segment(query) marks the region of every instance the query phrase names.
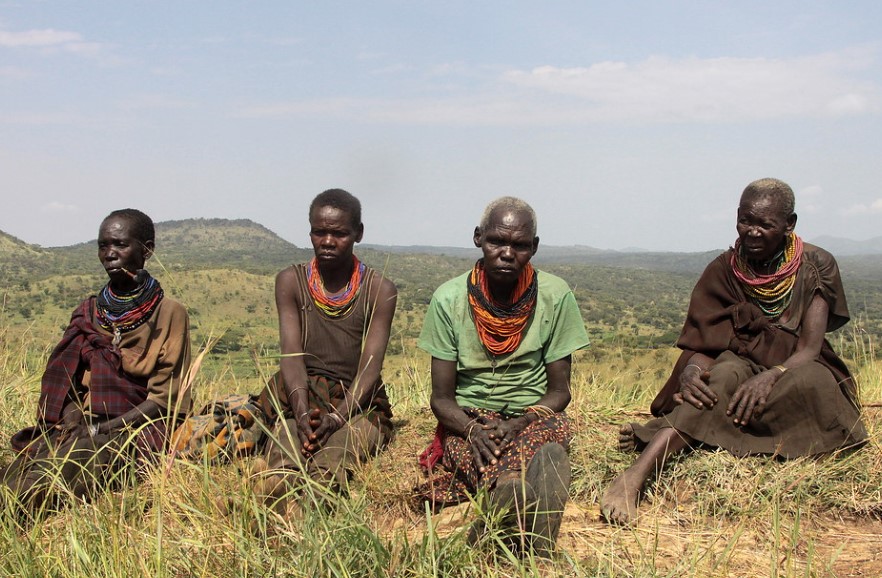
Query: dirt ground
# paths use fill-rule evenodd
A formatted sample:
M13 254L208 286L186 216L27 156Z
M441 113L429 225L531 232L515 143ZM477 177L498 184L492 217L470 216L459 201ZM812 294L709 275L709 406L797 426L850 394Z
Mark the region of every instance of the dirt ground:
M605 573L623 576L657 574L696 576L797 576L882 577L882 521L872 517L841 518L828 514L814 515L807 513L796 519L769 520L746 517L743 522L732 518L709 517L699 512L696 504L667 502L661 497L643 504L636 524L629 528L611 526L601 521L598 504L571 500L566 509L558 546L589 568L597 568ZM397 444L393 454L379 458L380 463L389 460L398 466L400 489L404 490L405 481L419 475L413 458L407 458L407 453L415 457L427 436L414 436L404 427L406 442ZM426 518L418 513L404 513L398 508L384 509L375 516L380 528L397 529L404 527L410 536L417 537L425 532ZM432 522L440 536L448 536L468 525L475 517L468 504L446 508L434 516ZM609 428L610 439L614 439L615 429ZM410 465L402 471L402 462Z

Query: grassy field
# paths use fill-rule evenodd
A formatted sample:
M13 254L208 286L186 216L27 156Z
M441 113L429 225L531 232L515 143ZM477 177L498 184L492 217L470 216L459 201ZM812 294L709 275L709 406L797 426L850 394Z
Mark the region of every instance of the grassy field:
M461 530L476 514L470 503L431 516L411 507L410 490L421 478L414 458L429 440L435 423L427 409L429 380L427 360L401 332L399 352L388 360L385 372L395 406L398 436L386 452L356 475L349 500L338 500L331 512L303 498L303 509L284 520L256 503L246 482L252 460L223 465L194 464L170 459L145 473L142 483L105 494L92 503L75 503L37 527L20 528L8 513L0 514L0 574L14 576L500 576L831 576L882 575L882 464L876 402L882 399L882 373L869 340L851 346L866 353L856 361L872 438L867 447L847 455L782 463L763 459L736 459L723 452L700 452L672 463L659 484L650 487L634 528L613 528L598 521L598 499L605 487L632 459L614 449L615 432L621 422L640 419L677 353L670 349L634 350L612 347L579 354L575 367L571 412L578 429L572 452L574 478L560 542L562 556L555 561L513 560L491 549L469 549ZM42 368L52 340L34 338L36 332L4 325L0 331L0 435L4 439L32 421ZM276 365L272 354L223 354L202 368L198 383L199 402L230 391L255 391ZM234 510L225 513L216 506L218 496L235 496ZM239 356L250 361L251 377L243 377ZM12 459L11 452L3 447L0 464ZM213 330L202 327L203 339Z
M859 380L871 442L859 451L833 457L782 462L758 458L736 459L723 452L700 452L672 461L660 482L649 487L634 528L611 527L599 521L598 500L606 487L634 458L615 449L616 431L622 422L645 420L649 402L668 374L677 353L669 344L672 309L685 305L689 280L672 278L670 286L659 286L652 302L637 303L622 323L600 316L586 317L595 344L575 357L571 413L578 432L571 451L574 477L560 541L561 556L553 561L511 559L491 548L467 548L462 531L475 516L477 506L468 503L433 515L412 506L411 489L422 479L415 458L430 440L435 423L428 409L429 377L427 356L415 348L426 295L423 285L401 283L414 292L400 303L384 374L394 406L397 436L387 451L357 473L349 500L333 499L334 508L319 507L305 496L300 510L283 519L257 503L247 483L253 459L220 466L169 459L141 474L141 481L106 494L91 503L76 502L38 526L20 527L8 511L0 513L0 574L11 576L537 576L882 576L882 454L878 414L882 399L882 373L873 334L856 328L833 335L834 347L846 352ZM271 275L239 271L204 270L161 273L165 289L190 307L194 348L210 347L195 384L197 405L230 392L256 392L277 366ZM33 422L42 368L75 303L102 282L94 274L23 284L2 301L0 327L0 441ZM599 290L582 285L577 291L593 292L592 312L614 307ZM666 321L654 325L642 316L650 306L662 308ZM14 458L5 441L0 444L0 466ZM219 497L235 497L232 511L217 507ZM628 273L637 281L644 273Z

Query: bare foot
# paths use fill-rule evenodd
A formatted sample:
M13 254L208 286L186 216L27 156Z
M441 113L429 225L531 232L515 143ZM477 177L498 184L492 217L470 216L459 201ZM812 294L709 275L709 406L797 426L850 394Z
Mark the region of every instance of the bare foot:
M637 449L637 439L633 427L629 422L621 426L618 435L618 450L624 453L634 453Z
M634 521L637 511L637 506L641 491L641 484L635 484L627 470L614 480L600 501L601 518L612 524L628 526Z

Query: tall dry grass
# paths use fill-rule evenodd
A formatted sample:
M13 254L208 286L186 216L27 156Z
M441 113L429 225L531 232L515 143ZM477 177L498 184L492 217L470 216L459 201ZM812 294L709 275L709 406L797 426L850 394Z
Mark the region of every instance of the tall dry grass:
M615 431L623 421L644 419L649 400L666 377L677 352L670 350L636 351L613 347L579 353L574 367L572 415L578 431L572 450L574 481L561 539L562 555L554 561L518 560L496 550L467 548L463 531L477 510L471 503L433 514L411 507L411 489L421 478L414 458L429 440L435 424L428 409L429 375L427 358L402 336L401 353L389 357L384 371L396 414L397 437L385 453L356 473L348 499L325 495L304 479L299 511L284 519L263 506L252 493L249 481L251 459L220 465L166 459L144 472L128 472L121 486L86 503L72 499L62 511L25 526L8 511L0 512L0 574L12 576L482 576L781 576L882 575L878 553L882 547L882 459L876 406L865 410L872 441L862 449L833 457L782 462L759 458L737 459L724 452L699 452L673 460L659 481L650 485L634 528L613 528L598 521L597 501L607 485L633 458L615 450ZM51 345L0 323L0 440L32 423L42 369ZM241 378L241 358L204 365L196 382L197 405L231 391L256 391L278 362L268 351L243 352L253 369L251 377ZM882 376L872 341L857 333L848 336L865 403L882 402ZM205 347L225 328L201 327ZM0 464L7 464L13 456L6 443L1 443ZM233 497L230 510L218 507L219 497Z

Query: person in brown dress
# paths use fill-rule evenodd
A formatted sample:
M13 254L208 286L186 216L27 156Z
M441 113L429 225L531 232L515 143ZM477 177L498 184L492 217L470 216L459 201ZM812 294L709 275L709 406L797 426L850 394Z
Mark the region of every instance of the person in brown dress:
M352 470L386 446L392 437L391 410L381 375L398 293L391 280L359 261L352 251L363 235L360 203L352 194L337 188L320 193L309 206L310 238L315 256L307 263L291 265L276 276L275 295L279 320L281 357L280 370L260 395L267 415L275 418L275 427L266 448L265 463L258 465L258 480L255 491L280 508L288 501L283 499L298 482L297 472L306 472L309 478L338 491L346 491Z
M614 481L601 500L601 516L610 523L629 524L635 517L640 494L649 477L660 470L668 456L700 445L723 448L738 456L761 454L787 458L825 453L863 443L868 436L861 420L853 377L825 338L825 333L843 326L850 318L836 260L827 251L802 241L794 232L797 220L793 190L778 179L762 179L749 184L742 194L737 214L737 243L709 264L693 290L684 328L677 344L683 351L670 377L650 407L655 418L645 424L626 424L619 433L620 449L642 451L636 462Z
M42 380L36 426L24 429L13 436L13 448L20 452L0 477L27 513L37 513L66 495L87 498L118 477L120 470L134 460L148 457L166 447L173 424L190 410L191 393L186 383L190 360L189 321L185 306L165 296L161 284L143 268L155 249L155 228L149 216L132 208L112 212L101 223L98 239L98 257L110 280L97 296L88 297L76 308L61 340L50 355Z

